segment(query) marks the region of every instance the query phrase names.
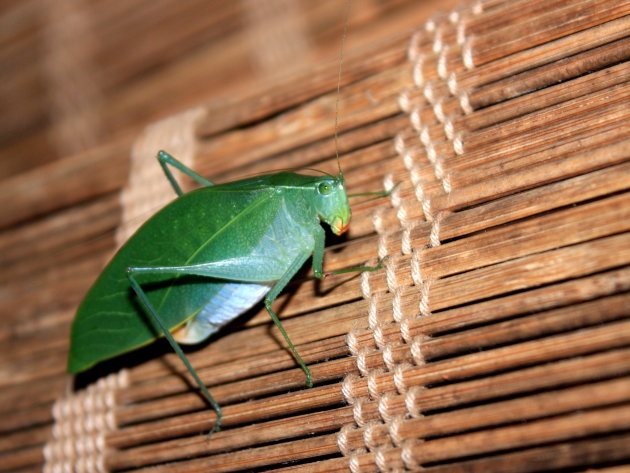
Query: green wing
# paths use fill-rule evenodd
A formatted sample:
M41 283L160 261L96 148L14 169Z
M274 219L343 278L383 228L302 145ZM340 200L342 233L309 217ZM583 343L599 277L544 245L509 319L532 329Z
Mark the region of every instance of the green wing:
M96 281L79 307L73 323L67 371L74 373L84 371L98 362L132 350L155 340L161 333L140 306L129 285L125 270L130 266L181 266L245 255L256 246L282 206L282 199L275 197L273 189L267 188L246 191L217 186L203 188L180 197L160 211L142 226L117 253ZM224 283L202 277L144 276L139 279L149 298L160 314L166 326L174 329L196 314Z

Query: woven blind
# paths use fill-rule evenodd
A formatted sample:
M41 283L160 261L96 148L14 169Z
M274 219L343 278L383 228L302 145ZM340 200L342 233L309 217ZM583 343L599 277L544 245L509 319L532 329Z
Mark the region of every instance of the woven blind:
M425 470L431 472L507 471L619 471L630 462L630 202L630 62L630 2L592 1L488 0L463 5L416 28L346 55L340 95L340 137L337 145L333 138L338 63L325 64L249 94L200 106L152 125L135 141L129 166L109 173L125 188L59 213L55 219L5 232L2 252L24 241L53 246L56 239L68 244L63 275L39 280L38 305L87 288L113 250L171 192L153 156L162 147L217 182L280 168L313 167L335 174L337 147L350 193L396 188L389 198L354 198L350 234L327 247L324 270L334 270L384 260L383 269L374 273L346 274L317 281L304 269L275 304L285 327L314 376L314 388L304 388L304 376L262 307L207 344L188 351L192 363L224 410L224 430L207 438L215 418L179 361L162 342L107 363L79 378L77 390L62 376L71 311L60 311L9 332L35 351L31 354L14 342L3 348L1 471L133 471L172 472L233 471L376 472ZM113 146L80 157L97 173L119 149ZM17 302L29 300L29 288L7 284L6 295ZM28 263L30 270L51 263L45 260ZM117 225L117 236L102 233Z

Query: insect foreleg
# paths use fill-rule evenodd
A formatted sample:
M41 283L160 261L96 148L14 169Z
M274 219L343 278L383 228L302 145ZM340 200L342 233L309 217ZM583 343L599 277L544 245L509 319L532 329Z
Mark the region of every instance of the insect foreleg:
M320 226L319 229L314 235L314 247L312 263L312 269L315 277L319 279L324 278L323 267L323 260L325 244L325 234L323 229Z
M137 267L127 268L131 279L133 274L147 273L154 274L182 274L202 276L241 282L267 282L275 280L278 276L272 277L272 273L276 274L266 258L257 256L250 256L238 258L231 258L219 261L187 266L159 267ZM306 375L308 387L312 387L312 374L298 353L276 314L272 309L271 305L308 258L311 252L305 251L298 254L268 293L264 301L268 312L284 338L297 361ZM139 295L143 301L152 311L152 315L157 318L157 314L150 306L143 292L144 298ZM141 290L136 281L133 289L137 291L136 287ZM181 350L177 344L177 349L173 346L177 353ZM318 251L323 253L323 249ZM323 230L321 232L323 239Z
M326 273L323 272L323 261L325 242L325 232L322 230L315 235L315 240L313 256L313 263L312 267L315 278L321 279L329 275L340 274L351 272L375 271L381 269L383 263L379 262L377 266L367 266L347 268Z
M382 260L375 266L365 266L349 268L346 268L325 273L324 277L332 275L336 275L341 274L352 272L363 272L376 271L382 268Z
M171 155L165 151L162 150L157 153L157 158L165 174L178 196L184 195L181 188L168 167L168 165L172 166L193 179L200 184L207 187L214 186L213 182L206 179L205 178L186 166Z
M144 291L134 277L134 268L127 269L127 275L131 285L140 300L159 327L174 350L180 358L188 370L199 387L201 391L216 412L217 420L211 432L215 432L220 430L223 416L222 411L219 405L212 396L205 385L202 381L177 342L175 341L167 327L162 322L159 315L148 299ZM160 270L155 272L159 274L163 274Z

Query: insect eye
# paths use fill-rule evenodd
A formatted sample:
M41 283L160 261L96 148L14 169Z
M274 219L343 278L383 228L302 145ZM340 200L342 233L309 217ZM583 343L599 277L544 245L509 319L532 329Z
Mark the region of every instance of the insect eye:
M331 184L326 182L324 182L319 184L318 189L319 193L325 195L329 194L331 193L333 188Z

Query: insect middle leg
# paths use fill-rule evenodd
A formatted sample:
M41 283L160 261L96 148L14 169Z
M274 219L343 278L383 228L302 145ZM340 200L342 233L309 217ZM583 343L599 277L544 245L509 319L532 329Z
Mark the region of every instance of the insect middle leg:
M323 229L315 234L315 243L314 247L312 268L314 276L319 279L332 275L354 272L376 271L382 268L382 260L375 266L367 266L347 268L324 273L323 270L323 260L325 244L325 235Z
M178 344L162 321L157 311L150 302L146 294L136 279L136 275L141 274L178 275L192 275L222 279L241 282L268 282L274 278L265 275L265 261L257 257L243 257L194 265L169 267L131 267L127 269L127 275L132 287L175 351L183 362L204 395L213 407L217 413L217 423L213 431L219 430L221 424L222 414L221 408L210 394L205 385L201 380ZM273 321L278 328L289 347L292 353L306 375L306 385L312 388L312 374L300 356L271 306L274 301L311 254L306 251L297 255L289 266L279 278L265 298L265 306ZM243 273L243 267L249 268L248 273L258 276L246 277Z

